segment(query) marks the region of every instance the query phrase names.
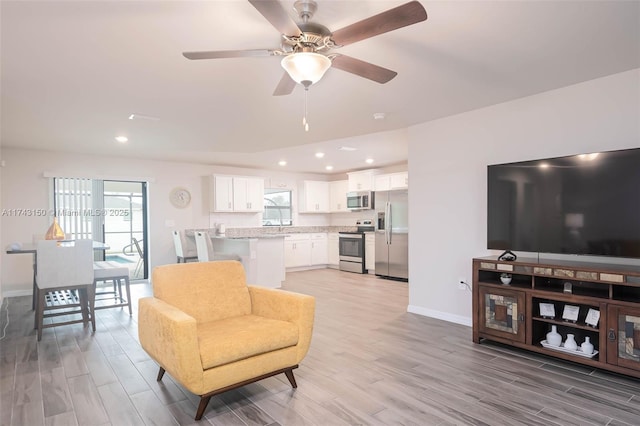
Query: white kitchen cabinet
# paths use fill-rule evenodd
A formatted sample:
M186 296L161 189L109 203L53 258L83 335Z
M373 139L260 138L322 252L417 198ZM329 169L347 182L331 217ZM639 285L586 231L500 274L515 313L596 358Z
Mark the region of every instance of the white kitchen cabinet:
M303 184L302 199L300 213L325 213L329 212L329 201L330 197L329 190L329 182L321 181L304 181Z
M328 238L327 233L312 233L311 236L311 257L311 265L326 265L329 263L328 258Z
M330 201L330 212L348 212L346 195L349 190L349 185L348 180L343 180L341 181L334 181L329 183Z
M375 191L385 191L399 189L408 189L408 172L397 172L399 173L394 173L378 175L375 178Z
M259 212L263 211L264 186L264 182L263 178L219 175L212 175L211 180L210 211L217 212Z
M373 273L375 270L375 233L365 233L365 267L369 273Z
M390 179L389 174L383 174L375 177L375 183L374 187L375 191L386 191L390 190Z
M277 178L271 178L267 180L269 182L265 181L265 187L272 189L290 190L294 190L297 186L297 182L295 179Z
M356 191L373 191L375 183L375 176L380 172L377 170L371 169L373 170L366 170L348 173L348 188L349 192Z
M328 240L328 262L329 266L334 268L338 268L339 262L339 238L338 233L332 232L334 233L328 233L327 242Z
M399 172L390 174L390 190L399 189L408 189L408 172Z
M262 178L240 177L233 177L233 197L234 211L239 212L259 212L263 211L264 185L264 181Z
M309 234L292 234L285 237L284 246L285 268L293 268L309 266L311 262L311 240Z
M233 212L233 178L230 176L223 176L213 175L210 180L211 191L210 202L210 211L217 212Z

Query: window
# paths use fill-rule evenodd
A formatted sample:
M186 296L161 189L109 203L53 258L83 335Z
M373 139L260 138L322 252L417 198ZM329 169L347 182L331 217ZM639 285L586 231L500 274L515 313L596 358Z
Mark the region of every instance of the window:
M271 189L265 189L264 202L264 208L262 222L263 226L288 226L292 225L292 213L291 202L292 196L291 191L287 190Z

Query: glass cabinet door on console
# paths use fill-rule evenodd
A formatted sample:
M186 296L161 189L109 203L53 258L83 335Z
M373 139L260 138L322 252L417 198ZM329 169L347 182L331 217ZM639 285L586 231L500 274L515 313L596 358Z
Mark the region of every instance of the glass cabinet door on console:
M607 362L622 367L640 370L640 309L613 305L610 305L608 312L607 337Z
M525 293L521 291L495 288L491 287L479 286L480 306L479 332L514 341L525 342L525 325L524 321L525 297Z

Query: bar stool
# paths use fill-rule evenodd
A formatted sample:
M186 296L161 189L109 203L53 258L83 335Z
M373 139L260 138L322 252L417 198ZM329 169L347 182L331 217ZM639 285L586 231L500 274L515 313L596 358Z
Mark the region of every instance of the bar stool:
M97 261L93 263L93 271L94 277L93 282L95 290L96 302L101 303L95 305L94 310L128 306L129 311L129 315L132 315L131 298L130 290L129 269L118 262L108 261ZM97 291L98 282L106 283L110 281L113 283L113 291ZM124 283L126 294L126 299L122 293L122 283ZM112 303L104 303L112 300Z
M195 236L197 251L197 257L199 262L215 261L222 260L234 260L241 261L241 257L239 255L232 253L215 253L213 247L209 234L205 231L196 231Z
M185 247L188 245L184 237L184 232L175 230L172 232L175 249L177 259L177 263L185 263L190 260L198 260L197 251L193 249L187 248L185 251Z

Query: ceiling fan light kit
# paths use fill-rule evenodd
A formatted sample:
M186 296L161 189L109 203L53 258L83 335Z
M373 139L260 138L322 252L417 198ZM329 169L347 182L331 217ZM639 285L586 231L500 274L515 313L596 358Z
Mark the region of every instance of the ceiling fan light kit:
M305 87L305 113L303 124L308 132L308 123L306 119L306 95L309 86L318 82L329 68L333 67L382 84L386 83L395 77L397 72L341 54L330 53L324 54L318 52L327 52L333 49L427 20L427 14L423 6L417 1L411 1L405 4L391 9L332 32L323 25L310 22L319 5L313 0L295 0L294 7L302 23L295 23L278 0L248 0L255 9L282 34L281 49L262 49L198 52L184 52L183 56L191 60L224 58L284 55L281 64L286 71L273 93L274 96L289 95L298 83Z
M321 54L312 52L298 52L286 56L282 59L281 64L288 74L295 82L304 86L308 86L314 84L320 80L331 65L331 60L327 57Z

